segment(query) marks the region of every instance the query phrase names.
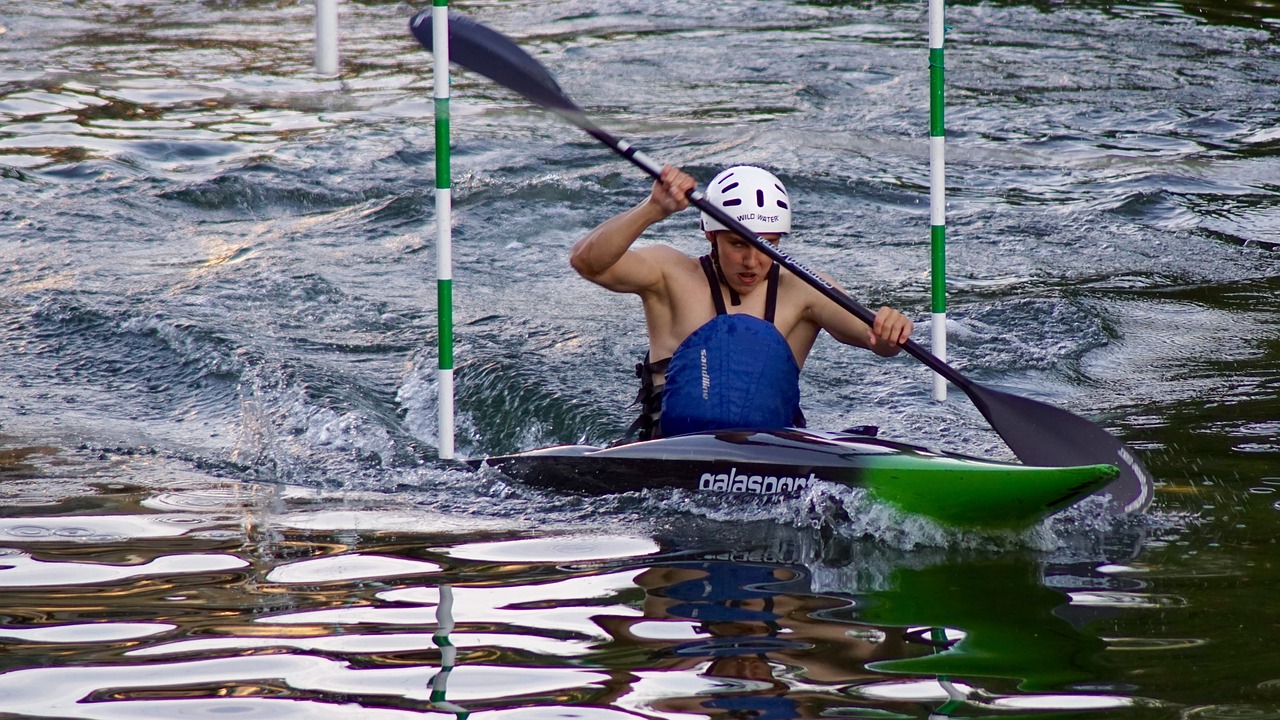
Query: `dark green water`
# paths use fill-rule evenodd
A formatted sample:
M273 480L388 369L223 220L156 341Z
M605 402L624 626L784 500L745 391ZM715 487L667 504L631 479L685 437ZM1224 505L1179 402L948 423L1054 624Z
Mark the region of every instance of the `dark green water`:
M1280 506L1280 6L1273 2L960 2L947 11L950 357L974 380L1057 404L1097 421L1139 449L1158 480L1153 508L1141 518L1109 522L1080 507L1017 537L966 535L900 516L847 491L776 507L656 493L589 499L537 492L493 474L442 469L435 453L436 289L431 61L406 32L417 5L344 0L341 77L311 73L312 6L302 2L34 1L0 7L0 687L0 718L554 718L1033 717L1264 720L1280 717L1274 527ZM462 3L456 6L520 40L602 125L705 180L724 165L748 161L776 169L799 203L790 252L867 303L905 308L929 337L926 6L922 2L561 2ZM565 442L609 442L630 423L631 369L645 342L637 303L582 282L566 264L571 242L645 193L645 179L588 138L472 74L453 79L454 248L460 451L468 458ZM927 371L906 356L882 363L822 340L804 369L804 407L814 427L878 424L885 436L995 458L1010 455L961 393L934 404ZM700 253L693 213L656 227L652 237Z

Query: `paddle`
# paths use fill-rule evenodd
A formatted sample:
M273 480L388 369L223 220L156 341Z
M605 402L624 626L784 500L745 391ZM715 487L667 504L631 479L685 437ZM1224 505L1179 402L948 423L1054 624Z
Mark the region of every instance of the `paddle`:
M972 381L910 339L903 346L907 352L960 388L1024 464L1049 467L1103 463L1118 466L1121 475L1098 494L1110 494L1110 510L1118 514L1144 510L1151 501L1151 477L1136 455L1109 433L1091 422L1059 408L990 388ZM549 71L509 38L469 18L450 13L448 38L451 60L518 93L535 104L552 111L571 122L657 180L663 167L641 152L595 125L580 107L565 94ZM711 216L869 326L874 320L874 314L786 253L749 230L706 199L700 190L689 193L690 203ZM433 50L431 10L424 10L410 21L411 31L426 49Z

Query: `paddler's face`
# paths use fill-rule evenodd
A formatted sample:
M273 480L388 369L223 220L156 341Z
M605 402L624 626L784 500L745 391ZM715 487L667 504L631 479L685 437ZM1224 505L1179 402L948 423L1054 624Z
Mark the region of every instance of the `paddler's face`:
M764 283L774 261L748 241L729 231L722 230L713 232L706 232L707 237L717 249L721 269L729 286L740 295L745 296ZM777 234L765 234L761 236L776 247L781 236Z

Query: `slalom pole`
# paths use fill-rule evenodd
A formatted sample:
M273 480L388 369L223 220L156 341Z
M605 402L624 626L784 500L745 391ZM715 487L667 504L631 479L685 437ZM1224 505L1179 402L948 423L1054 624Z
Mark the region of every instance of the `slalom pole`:
M931 324L931 351L939 360L946 361L946 274L945 251L945 134L944 111L944 0L929 0L930 126L931 274L932 315ZM940 402L946 400L947 380L936 372L933 377L933 400Z
M450 116L448 0L432 0L434 55L435 153L436 184L435 191L437 254L438 348L438 455L441 460L454 460L454 374L452 308L451 211Z
M938 720L952 717L952 713L962 707L967 699L967 694L956 686L949 675L938 675L936 679L940 686L948 694L948 700L929 715L930 720ZM936 655L946 651L937 648L948 648L948 639L945 627L932 627L930 631L930 638L934 645Z
M439 647L441 655L441 669L430 681L431 692L429 697L430 707L452 713L460 720L468 719L470 712L463 707L447 700L447 685L449 676L456 666L457 649L448 637L456 625L453 616L453 590L451 586L443 585L439 587L440 598L436 613L437 621L437 629L433 636L433 642Z
M336 75L339 69L338 50L338 0L316 0L315 31L315 71L321 75Z

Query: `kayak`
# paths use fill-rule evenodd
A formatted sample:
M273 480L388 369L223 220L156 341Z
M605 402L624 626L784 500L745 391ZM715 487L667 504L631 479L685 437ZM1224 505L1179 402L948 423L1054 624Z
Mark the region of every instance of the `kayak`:
M872 499L947 526L988 530L1024 529L1103 488L1120 474L1116 465L1097 464L1062 467L1036 467L933 450L856 433L785 429L781 430L724 430L689 434L604 448L587 445L557 446L477 461L474 465L487 465L524 484L556 490L595 495L673 488L708 495L753 497L779 501L802 497L826 483L866 489Z

